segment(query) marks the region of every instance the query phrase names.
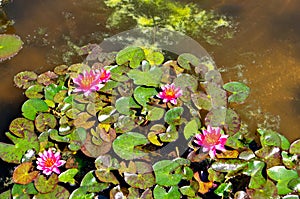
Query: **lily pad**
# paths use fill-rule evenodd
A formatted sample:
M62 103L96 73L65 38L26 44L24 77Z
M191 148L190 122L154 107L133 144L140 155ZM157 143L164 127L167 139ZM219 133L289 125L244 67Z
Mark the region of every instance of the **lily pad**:
M39 171L34 171L30 172L30 171L32 168L32 162L25 162L16 167L13 173L13 181L16 183L25 185L31 182L36 178L39 173Z
M115 106L117 111L122 114L126 115L130 115L134 112L130 109L133 108L141 107L137 104L136 103L132 97L122 97L118 99L117 100Z
M28 99L22 106L22 111L23 116L30 120L34 120L36 116L37 113L42 112L46 112L48 109L49 108L47 104L43 100L39 99Z
M58 177L58 179L60 182L69 183L72 185L75 185L75 178L74 180L75 175L79 172L79 170L75 168L70 168L72 169L69 169L61 173Z
M51 71L47 71L47 72L40 74L37 79L37 82L46 86L48 86L50 84L55 83L55 79L59 78L58 77L58 75Z
M138 199L136 198L143 199L153 199L152 193L151 189L147 188L144 192L140 193L139 189L133 188L131 187L127 190L129 190L128 199Z
M289 151L291 154L300 154L300 139L299 139L295 141L291 144Z
M202 110L206 110L208 111L212 109L212 107L211 96L206 95L205 93L200 92L198 93L192 93L191 98L194 104L199 110L204 109Z
M184 90L189 91L195 92L197 90L198 86L198 82L196 78L188 74L181 74L175 79L174 80L174 84L179 87L184 91Z
M199 125L199 123L200 122L195 119L194 119L190 121L185 125L184 132L185 139L187 139L187 140L191 137L199 133L198 129L199 129L198 123Z
M267 182L259 189L247 189L247 192L251 199L252 198L268 198L277 199L279 198L277 193L277 189L273 182L271 180L267 180Z
M58 176L56 174L52 174L49 178L50 179L45 179L47 178L43 175L40 175L35 179L34 184L37 190L41 193L48 193L52 191L57 186L58 180Z
M54 129L56 127L57 123L55 116L49 113L40 113L35 119L35 126L38 131L41 132L47 131L49 128L52 129Z
M189 65L196 66L200 65L200 62L199 57L198 59L195 55L188 53L184 53L180 55L179 55L177 59L178 64L183 68L189 70L191 70L191 66Z
M181 115L183 114L184 110L182 107L176 107L167 111L164 118L165 122L167 122L169 124L180 124Z
M145 106L147 105L147 102L149 102L149 98L153 97L158 94L158 93L155 88L147 87L138 86L134 91L134 97L135 99L140 105Z
M263 175L262 173L265 165L265 163L261 161L252 161L248 163L248 169L243 172L244 173L249 176L251 176L251 178L248 186L252 189L258 188L265 184L266 183L266 179Z
M246 100L250 93L250 88L244 84L239 82L230 82L223 85L223 87L224 89L232 93L233 94L229 96L228 101L229 102L243 103Z
M208 71L205 75L205 78L206 82L214 83L215 84L221 86L223 85L223 80L221 75L219 71L217 70L212 70Z
M23 43L19 36L16 35L0 34L0 60L1 62L14 56L21 50Z
M14 198L30 199L30 195L33 194L38 194L38 192L35 187L33 183L30 183L25 185L19 184L14 184L11 191L11 194L13 197ZM7 199L12 197L3 197L3 199Z
M162 119L165 113L165 109L160 108L156 107L155 107L150 110L149 111L146 117L146 119L152 121L156 121Z
M153 86L157 87L158 86L163 75L163 73L161 69L157 67L152 67L149 71L145 72L135 69L129 71L127 74L129 78L133 79L135 84L138 85Z
M149 60L150 65L154 66L155 64L156 66L162 64L164 60L164 55L160 52L155 51L151 50L146 50L144 49L145 54L145 58L148 62Z
M119 136L114 140L113 144L113 148L116 154L120 157L126 160L129 160L141 158L147 155L145 152L134 148L139 145L143 145L148 143L148 139L143 135L139 133L133 132L128 132Z
M264 147L256 151L255 152L256 156L258 156L260 158L264 159L264 160L267 164L267 168L269 168L275 166L281 165L282 159L280 151L280 148L276 147Z
M16 87L26 89L30 87L30 86L34 84L34 82L37 78L37 74L31 71L25 71L21 72L14 76L14 82L16 86Z
M144 189L152 187L155 183L155 181L154 177L152 173L134 174L125 172L124 174L124 178L127 183L132 187L137 188Z
M9 127L9 130L15 135L19 137L24 137L24 131L28 131L29 132L34 133L34 126L33 122L25 118L15 118L11 123Z
M40 193L36 195L35 194L35 199L52 199L56 198L63 199L68 199L70 195L70 194L67 189L59 185L52 191L53 192L43 194L41 193Z
M159 185L156 185L153 191L154 198L157 199L180 199L181 194L180 193L178 189L178 186L172 186L168 191L168 193L165 189L165 188Z
M129 66L132 68L136 68L139 67L141 62L145 57L144 51L140 48L138 47L130 46L118 52L117 56L116 57L116 61L118 65L122 65L128 62L129 62Z
M25 92L26 97L31 98L42 98L43 96L44 95L40 93L42 92L44 87L42 85L36 84L37 85L33 85L28 88Z
M83 178L80 184L80 187L84 187L86 188L86 192L99 192L107 188L108 188L109 184L107 183L102 182L98 182L95 176L94 175L94 170L90 171L89 171Z

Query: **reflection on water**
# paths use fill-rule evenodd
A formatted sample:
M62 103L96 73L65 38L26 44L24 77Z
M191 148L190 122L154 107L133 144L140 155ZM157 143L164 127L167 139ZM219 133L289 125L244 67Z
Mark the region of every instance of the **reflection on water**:
M207 44L202 44L213 57L219 67L225 71L223 74L226 81L231 80L243 81L251 87L252 93L245 106L245 110L238 110L245 120L252 118L248 121L253 130L260 120L268 119L267 124L278 130L292 140L300 137L299 129L300 109L300 66L300 57L298 57L300 50L300 27L298 23L300 19L300 2L295 0L279 0L253 1L226 0L206 1L195 1L199 6L214 9L220 12L233 17L239 24L238 30L233 39L224 41L222 46L211 46ZM72 43L83 45L89 42L95 42L100 43L105 36L112 35L119 31L105 29L105 22L110 12L101 0L89 0L85 1L75 0L18 0L6 6L7 15L17 23L8 32L19 34L25 41L25 45L22 51L11 60L0 64L1 68L0 99L1 104L16 103L12 111L18 109L23 98L21 91L13 87L13 77L17 72L25 70L33 70L37 72L45 72L57 64L74 61L72 54L63 54L72 48ZM7 107L0 107L0 114L1 120L8 115ZM1 125L1 132L7 129L9 121L5 120Z

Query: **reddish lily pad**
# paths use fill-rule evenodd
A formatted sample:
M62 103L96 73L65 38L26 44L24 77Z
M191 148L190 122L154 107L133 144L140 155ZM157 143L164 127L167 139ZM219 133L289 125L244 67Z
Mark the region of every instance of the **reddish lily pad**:
M44 194L40 193L36 195L35 194L35 199L52 199L56 198L63 199L68 199L70 195L70 194L67 189L59 185L52 191L52 192Z
M270 198L275 199L279 198L277 193L277 189L273 182L271 180L267 180L267 182L259 189L247 189L247 192L251 199L252 198Z
M16 35L2 34L0 34L0 60L1 62L14 56L19 52L22 48L23 43L20 37Z
M39 173L39 171L34 171L30 172L30 171L32 168L32 162L25 162L16 167L13 173L13 181L16 183L25 185L31 182L36 178Z
M56 66L54 69L54 72L58 75L65 75L67 73L68 67L67 65L58 65L60 66Z
M264 160L267 164L267 168L280 165L282 161L281 153L280 152L280 148L276 147L264 147L256 151L255 152L256 156L258 156L260 158L264 159Z
M181 74L174 80L174 84L179 87L184 91L184 90L189 91L195 92L197 90L198 86L198 82L196 78L188 74Z
M32 85L34 84L34 82L37 78L37 74L31 71L25 71L21 72L14 76L14 81L15 85L19 88L27 89L28 88Z
M35 126L38 131L41 132L47 131L49 128L52 129L54 129L56 127L57 123L55 116L49 113L40 113L35 119Z
M78 127L82 127L83 128L88 129L92 128L95 124L95 121L92 115L91 115L86 112L81 112L83 113L78 114L78 116L74 121L74 126L78 128Z
M139 189L133 188L131 187L127 190L129 190L128 199L138 199L136 198L143 199L153 199L152 193L151 189L147 188L143 193L140 193Z
M40 175L35 179L34 184L37 190L41 193L48 193L54 190L57 185L58 181L58 176L56 174L52 174L49 178L50 179L45 179L47 178L43 175Z
M33 122L27 119L23 118L15 118L11 123L9 127L9 130L15 135L19 137L24 137L24 131L28 131L29 132L34 133L34 126Z
M219 71L217 70L211 70L207 72L205 76L205 80L208 82L213 83L217 85L222 86L223 84L222 76L221 75Z
M91 133L87 133L87 135L86 139L84 143L81 147L81 151L86 155L90 157L94 157L95 158L101 155L103 155L107 153L111 148L112 144L111 142L104 142L104 141L100 143L95 144L92 140L93 137Z
M155 183L155 180L153 174L151 173L136 174L128 173L125 172L124 174L124 178L127 183L132 187L137 188L144 189L152 187Z
M46 86L47 86L51 84L56 82L54 80L58 78L58 75L53 72L49 71L46 72L41 74L40 74L37 79L37 82Z

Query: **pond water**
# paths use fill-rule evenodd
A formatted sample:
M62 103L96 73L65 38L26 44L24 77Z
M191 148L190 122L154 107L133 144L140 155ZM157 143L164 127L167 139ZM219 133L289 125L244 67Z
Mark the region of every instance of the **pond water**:
M238 112L253 131L259 125L277 130L286 136L291 141L300 137L300 84L300 28L298 24L300 17L299 11L300 7L300 2L295 0L267 0L262 2L252 1L226 0L204 1L184 1L180 2L193 2L206 9L212 9L218 12L232 17L237 24L237 30L233 38L221 41L221 46L212 45L199 41L213 58L218 66L223 72L224 81L244 81L251 89L251 95L245 104L237 107ZM62 1L56 0L17 0L4 7L8 19L13 19L16 23L6 32L19 35L25 43L24 47L16 57L0 64L1 69L0 92L0 124L1 140L11 120L20 114L21 105L24 100L22 91L13 86L13 78L16 73L26 70L33 70L38 73L50 70L55 66L66 62L70 63L81 60L71 54L62 53L72 48L72 43L83 45L92 42L100 43L104 38L125 30L129 28L126 24L118 29L108 29L105 25L106 21L112 10L108 9L102 0L66 0Z

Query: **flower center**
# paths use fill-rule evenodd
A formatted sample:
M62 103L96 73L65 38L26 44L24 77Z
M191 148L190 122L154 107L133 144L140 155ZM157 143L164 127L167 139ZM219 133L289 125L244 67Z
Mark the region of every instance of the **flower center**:
M55 164L55 160L52 158L47 158L44 163L45 167L51 167Z
M85 88L90 87L93 81L93 77L85 77L81 80L83 81L81 82L83 87Z
M208 145L216 145L218 141L220 136L219 136L215 134L210 134L209 136L208 134L205 140Z
M175 97L175 93L173 89L167 89L165 93L166 97L173 98Z

